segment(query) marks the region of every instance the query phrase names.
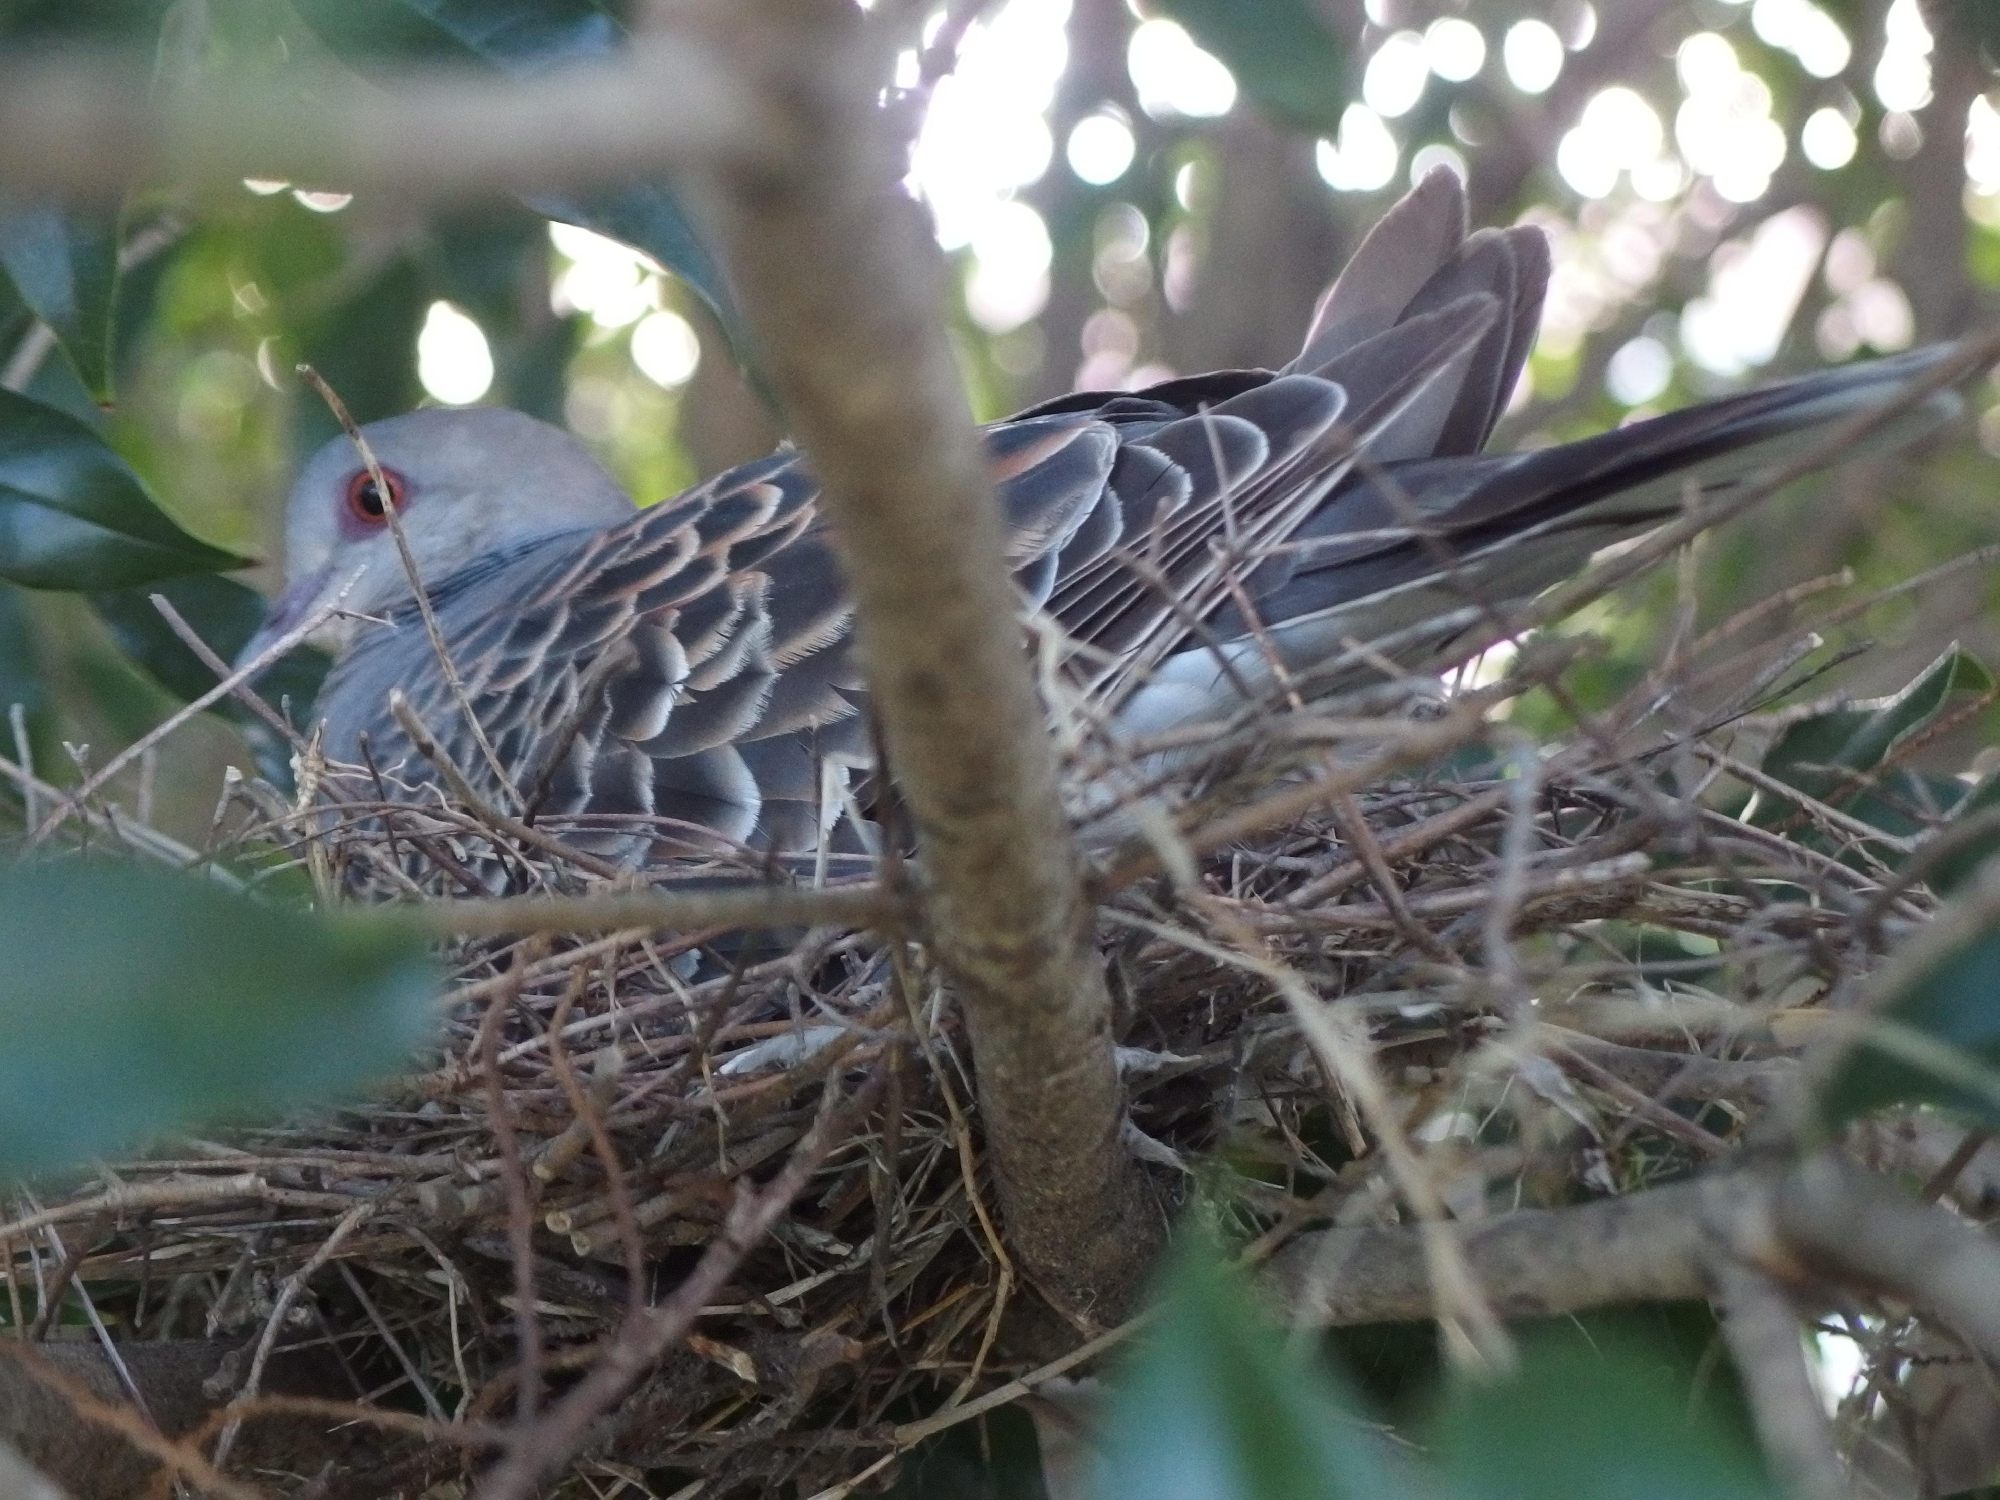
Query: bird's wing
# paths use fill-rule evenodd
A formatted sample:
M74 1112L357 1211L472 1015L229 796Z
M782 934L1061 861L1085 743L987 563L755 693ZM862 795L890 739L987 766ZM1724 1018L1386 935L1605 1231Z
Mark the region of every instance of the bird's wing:
M1145 391L1077 393L991 427L985 438L1022 594L1077 644L1077 675L1107 704L1132 690L1230 604L1263 555L1286 541L1347 482L1359 454L1383 462L1480 439L1512 383L1539 305L1546 258L1531 231L1464 238L1462 198L1446 177L1382 224L1329 298L1304 355L1283 373L1243 370L1168 382ZM618 527L513 563L439 609L477 716L512 778L539 812L577 819L613 814L679 821L757 845L811 848L838 808L843 768L871 760L848 598L817 507L817 489L798 453L783 452L729 472ZM458 722L455 704L429 691L424 711L432 724ZM470 775L481 757L463 742L454 751ZM393 741L396 730L371 713L371 734ZM439 687L412 657L421 687Z
M1825 444L1840 422L1899 399L1910 386L1957 352L1956 346L1938 346L1887 359L1829 370L1645 420L1575 443L1511 454L1420 459L1380 466L1360 475L1294 531L1210 623L1216 639L1236 643L1226 672L1213 653L1183 652L1159 666L1148 685L1155 701L1131 705L1121 722L1129 732L1151 733L1169 721L1217 714L1233 707L1243 687L1262 690L1273 654L1289 672L1305 672L1342 652L1345 643L1385 636L1433 620L1462 617L1428 641L1407 641L1396 658L1413 668L1462 632L1465 606L1499 607L1528 598L1580 570L1597 550L1681 515L1692 499L1708 506ZM1963 403L1948 389L1916 403L1859 447L1823 456L1830 462L1899 447L1953 416Z
M987 429L986 442L1016 578L1025 598L1076 645L1071 671L1121 727L1142 733L1228 707L1218 681L1243 681L1229 661L1276 649L1288 670L1465 602L1521 600L1578 565L1598 546L1651 525L1678 507L1686 475L1711 489L1771 465L1783 447L1907 382L1930 355L1839 371L1630 426L1583 443L1517 455L1477 456L1525 361L1548 276L1547 246L1532 228L1465 235L1462 191L1450 174L1434 174L1377 226L1320 306L1300 356L1281 372L1225 371L1127 392L1076 392ZM604 836L623 858L673 850L676 830L797 854L855 832L847 771L873 762L848 597L802 455L783 449L602 532L569 536L495 569L438 609L481 725L532 808L580 826L616 816L628 831ZM334 705L389 742L398 738L380 707L388 682L405 682L433 725L460 722L421 639L404 630L399 645L356 647L336 670ZM622 842L637 817L667 842L651 851ZM460 740L459 765L476 774L481 758Z

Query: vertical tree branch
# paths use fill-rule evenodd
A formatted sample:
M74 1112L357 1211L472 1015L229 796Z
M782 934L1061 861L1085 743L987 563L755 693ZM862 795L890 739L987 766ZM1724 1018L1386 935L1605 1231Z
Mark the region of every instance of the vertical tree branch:
M1774 1474L1794 1500L1841 1500L1850 1492L1836 1453L1833 1431L1806 1366L1799 1325L1778 1286L1762 1272L1720 1257L1713 1271L1716 1299L1723 1314L1722 1330L1745 1390L1757 1432Z
M1056 762L1026 656L989 475L943 326L943 264L921 210L895 186L901 172L873 109L859 14L841 0L769 0L751 8L717 3L698 12L729 61L754 80L802 148L782 167L729 170L698 185L746 304L769 376L814 467L858 607L857 637L892 767L919 834L931 941L964 1006L979 1079L981 1113L1009 1238L1031 1277L1074 1317L1109 1321L1128 1305L1158 1232L1118 1133L1124 1106L1111 1052L1110 1008L1074 849L1058 802Z

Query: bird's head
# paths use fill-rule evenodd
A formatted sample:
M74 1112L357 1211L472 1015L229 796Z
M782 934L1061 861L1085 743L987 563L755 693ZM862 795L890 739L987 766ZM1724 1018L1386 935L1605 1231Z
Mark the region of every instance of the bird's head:
M370 424L360 429L376 459L418 572L428 589L438 587L471 563L562 533L603 528L635 513L633 502L573 436L547 423L505 408L428 409ZM391 532L387 503L353 441L344 436L327 443L302 467L286 502L286 589L237 661L247 661L338 597L344 615L380 616L413 600L413 588ZM338 650L352 635L353 621L337 617L313 638Z

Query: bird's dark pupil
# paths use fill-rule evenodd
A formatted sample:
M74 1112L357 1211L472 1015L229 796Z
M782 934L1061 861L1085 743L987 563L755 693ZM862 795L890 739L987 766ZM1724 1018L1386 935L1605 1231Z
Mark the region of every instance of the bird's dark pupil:
M359 491L358 502L361 509L370 517L378 517L384 514L384 505L379 489L372 479L363 484Z

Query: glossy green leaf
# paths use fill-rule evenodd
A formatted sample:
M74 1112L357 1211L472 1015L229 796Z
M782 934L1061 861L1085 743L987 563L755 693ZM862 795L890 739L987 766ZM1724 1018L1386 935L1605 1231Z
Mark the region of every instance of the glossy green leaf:
M1880 764L1897 743L1928 723L1942 711L1953 693L1990 691L1994 681L1983 665L1953 644L1903 690L1888 698L1831 710L1788 726L1765 754L1761 769L1822 800L1834 801L1849 795L1856 782L1840 772L1865 772Z
M72 590L118 588L191 573L227 570L245 565L245 560L191 537L157 506L136 475L88 425L28 397L0 389L0 578L34 587Z
M332 1100L405 1063L432 1031L438 980L420 937L390 917L358 914L325 917L259 904L202 879L127 862L69 860L13 866L0 875L0 1037L0 1173L47 1170L135 1144L151 1132Z
M1294 1496L1328 1500L1391 1500L1419 1492L1391 1464L1348 1398L1325 1371L1290 1356L1279 1333L1265 1322L1238 1281L1221 1267L1210 1247L1191 1236L1166 1283L1163 1314L1125 1372L1108 1434L1104 1495L1115 1500L1257 1500Z
M1872 1023L1832 1076L1822 1094L1822 1109L1837 1123L1891 1104L1924 1101L1955 1109L1992 1126L2000 1126L2000 942L2000 924L1991 919L2000 908L2000 870L1989 866L1975 885L1939 910L1933 932L1953 935L1921 967L1905 975L1899 989L1869 1018Z
M1435 1434L1435 1452L1454 1500L1777 1500L1751 1446L1690 1404L1687 1390L1651 1348L1622 1340L1545 1336L1522 1340L1522 1366L1514 1378L1489 1384L1460 1380L1448 1393Z
M1935 862L1924 878L1927 884L1940 895L1952 894L1966 884L1987 860L2000 851L2000 827L1963 839L1954 839L1956 847ZM1974 819L2000 812L2000 773L1993 773L1978 783L1958 802L1949 819L1937 831L1936 838L1952 838L1958 829L1969 827Z
M108 406L112 396L112 355L119 273L119 236L115 217L42 206L0 204L0 266L20 297L53 331L58 345L95 401Z
M1955 696L1991 692L1994 678L1978 661L1953 644L1905 688L1891 697L1829 710L1788 726L1764 755L1760 769L1783 782L1895 835L1908 833L1924 825L1916 810L1947 811L1963 792L1930 787L1922 778L1897 768L1872 787L1868 778L1901 742L1926 727L1949 708ZM1754 820L1765 827L1782 824L1797 814L1799 805L1783 798L1763 795L1754 812ZM1943 808L1935 805L1940 790L1950 798Z
M1249 96L1278 116L1297 125L1329 132L1335 129L1350 98L1347 82L1347 47L1330 30L1320 8L1307 0L1161 0L1155 8L1181 23L1203 47L1225 61Z
M422 56L434 59L482 62L514 76L530 76L552 66L608 56L626 44L625 30L614 16L591 0L294 0L299 14L335 52L360 68L394 57ZM722 273L672 193L662 185L636 182L626 187L579 196L548 194L524 199L536 212L613 237L646 253L683 280L709 305L739 352L743 347L741 319Z

